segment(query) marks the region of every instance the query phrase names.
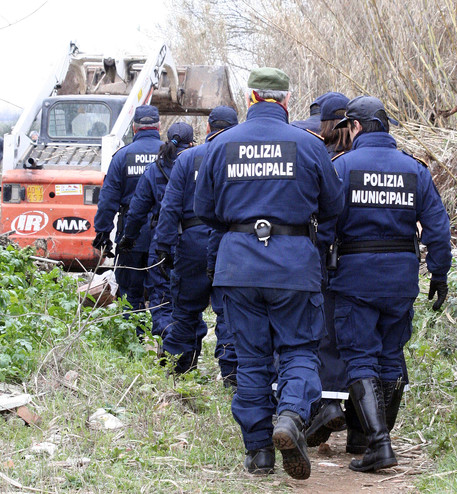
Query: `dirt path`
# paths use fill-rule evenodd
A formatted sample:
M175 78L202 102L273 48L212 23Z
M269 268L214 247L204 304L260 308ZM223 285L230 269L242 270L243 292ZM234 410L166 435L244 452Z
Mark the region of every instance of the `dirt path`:
M333 434L327 443L317 448L310 448L309 453L312 465L311 477L305 481L290 481L286 482L293 488L294 494L303 494L307 493L320 494L355 494L359 493L373 494L382 492L387 493L413 493L418 492L413 485L417 476L431 469L432 463L421 450L421 446L402 442L399 438L393 437L393 446L399 463L397 467L383 470L375 474L359 473L349 470L348 465L354 456L345 452L346 431ZM277 472L281 477L287 475L277 468Z

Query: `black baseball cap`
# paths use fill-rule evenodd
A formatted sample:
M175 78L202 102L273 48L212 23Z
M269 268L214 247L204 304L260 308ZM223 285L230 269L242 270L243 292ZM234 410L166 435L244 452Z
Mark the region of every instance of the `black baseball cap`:
M321 108L320 110L321 107L328 98L335 96L345 96L342 94L343 93L330 91L319 96L311 103L310 108L310 115L316 115L320 114Z
M209 115L208 121L211 126L216 122L226 122L228 126L233 126L238 124L238 119L236 111L232 107L226 106L218 106L213 109Z
M391 124L395 125L399 125L398 121L388 116L386 112L383 104L378 98L370 96L358 96L350 101L347 105L345 115L343 119L335 125L334 129L346 127L349 120L368 121L377 121L381 123L380 119L376 115L379 111L383 111Z
M187 145L193 141L193 130L192 126L184 122L174 122L169 128L167 132L167 136L169 140L175 139L178 143L183 142Z
M133 120L136 123L143 124L143 125L156 123L160 120L158 108L154 106L150 105L141 105L136 108Z
M332 95L325 99L320 108L320 121L336 120L341 118L345 111L346 107L349 102L349 98L344 95L340 93L333 93ZM338 115L336 112L342 110Z

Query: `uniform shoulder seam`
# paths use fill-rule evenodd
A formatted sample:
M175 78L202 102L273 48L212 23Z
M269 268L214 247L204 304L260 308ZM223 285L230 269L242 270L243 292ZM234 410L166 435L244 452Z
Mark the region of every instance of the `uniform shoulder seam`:
M113 152L112 158L122 150L126 150L124 149L129 145L125 145L121 147L116 151L115 152L114 154Z
M212 140L217 136L224 132L225 131L231 127L226 127L228 128L221 129L213 134L207 138L207 141L211 141Z
M428 163L426 162L422 159L414 155L409 153L404 150L402 150L403 153L408 156L412 158L422 165L423 166L427 168L428 168Z
M324 138L320 135L309 129L303 129L307 132L313 135L323 141L324 141Z
M331 160L332 161L336 160L336 159L345 154L346 154L346 151L343 151L339 153L332 157Z

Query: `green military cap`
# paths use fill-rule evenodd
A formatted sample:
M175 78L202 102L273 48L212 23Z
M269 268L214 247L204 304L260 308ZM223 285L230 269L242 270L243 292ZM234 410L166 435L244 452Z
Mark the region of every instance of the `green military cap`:
M270 90L289 91L289 77L280 69L268 67L262 67L251 71L248 81L248 87L254 89Z

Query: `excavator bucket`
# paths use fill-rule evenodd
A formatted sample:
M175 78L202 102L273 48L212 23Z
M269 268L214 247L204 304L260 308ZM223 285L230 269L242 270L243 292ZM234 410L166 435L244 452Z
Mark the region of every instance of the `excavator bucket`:
M213 66L203 65L174 67L166 63L154 88L150 104L157 106L162 115L208 115L214 107L224 105L236 108L229 80L228 68L224 66ZM116 66L114 59L106 58L101 61L95 57L73 58L65 78L58 90L58 95L76 94L125 95L130 93L139 73L143 68L147 60L140 57L124 58L122 66ZM120 68L123 68L122 76L118 74Z
M215 106L225 105L237 108L235 103L229 82L228 69L224 66L213 66L200 65L196 66L177 67L178 83L175 96L175 90L166 72L161 75L159 86L152 94L151 104L157 106L161 114L167 115L208 115Z

